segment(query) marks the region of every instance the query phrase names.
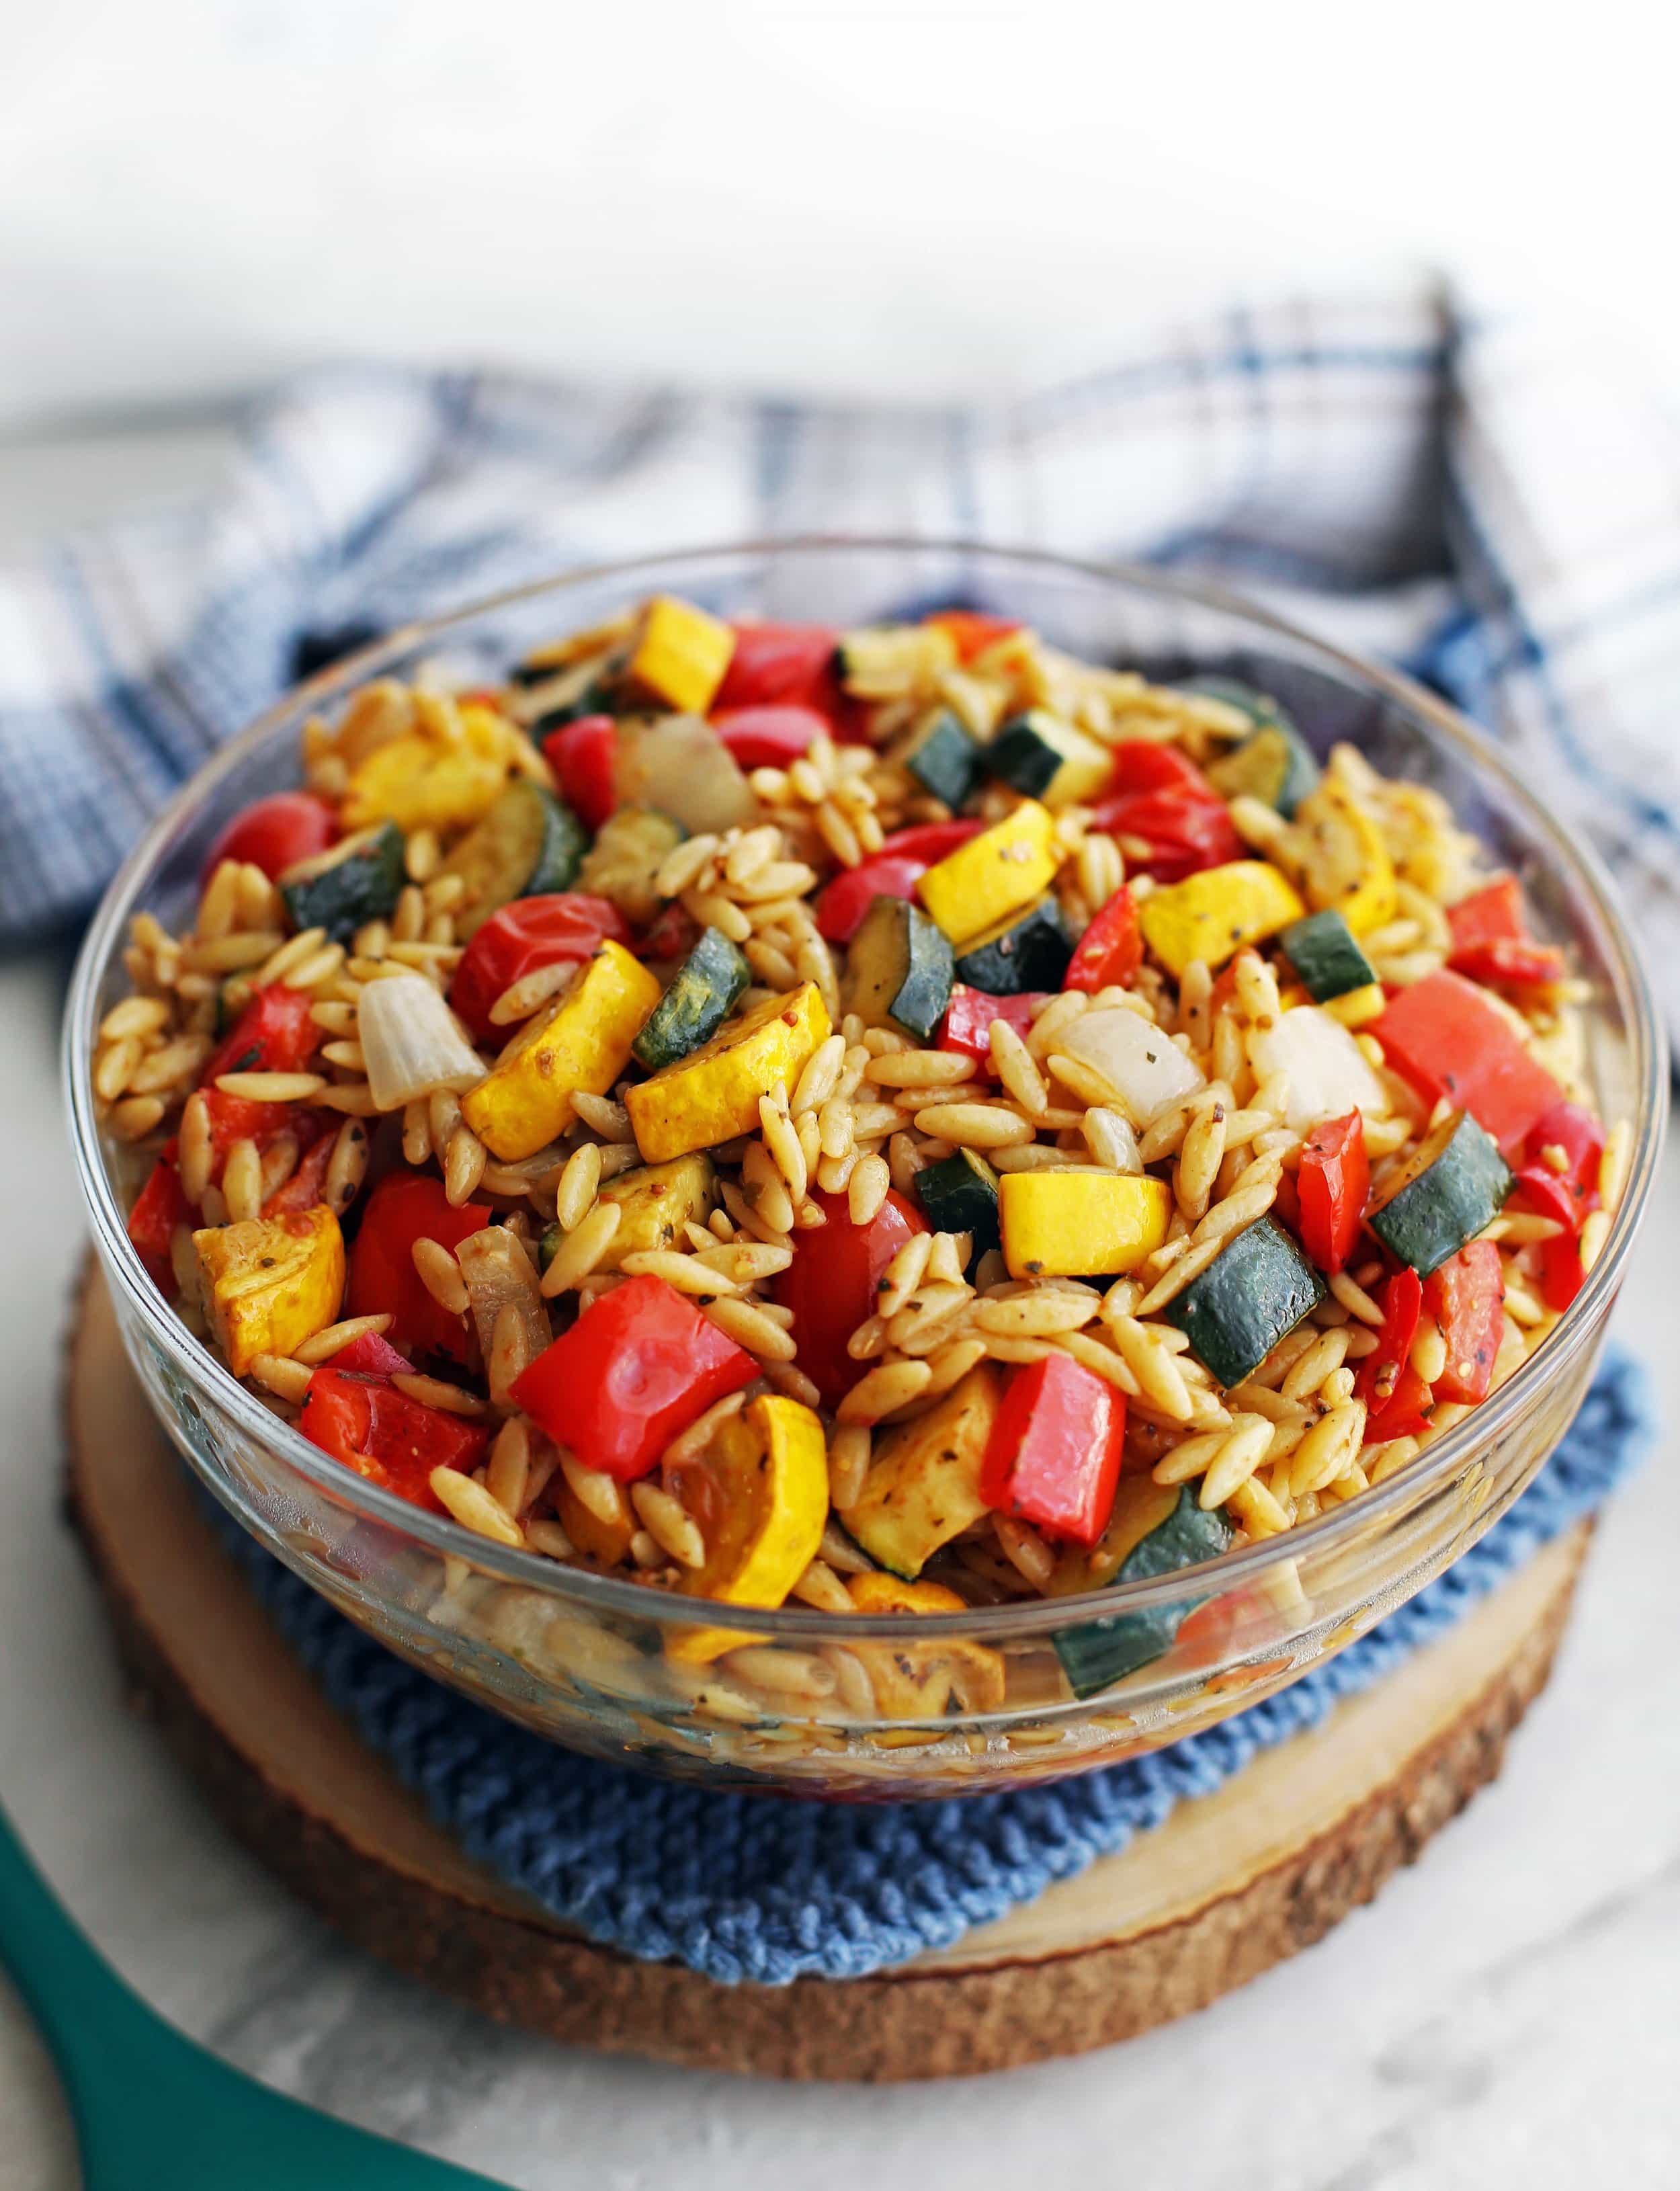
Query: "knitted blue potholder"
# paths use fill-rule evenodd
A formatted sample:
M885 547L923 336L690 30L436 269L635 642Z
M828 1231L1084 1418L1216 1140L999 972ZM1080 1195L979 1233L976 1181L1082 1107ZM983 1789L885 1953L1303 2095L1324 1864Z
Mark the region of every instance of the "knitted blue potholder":
M1644 1454L1656 1426L1648 1376L1629 1356L1609 1352L1575 1423L1535 1483L1473 1550L1359 1641L1283 1692L1169 1748L1056 1784L991 1795L877 1806L790 1801L668 1782L571 1754L469 1702L390 1654L243 1535L235 1539L263 1601L328 1697L476 1861L589 1938L643 1958L676 1961L715 1981L784 1983L800 1977L857 1978L954 1942L1161 1824L1179 1801L1212 1791L1260 1752L1322 1721L1336 1700L1369 1687L1447 1628L1546 1542L1600 1503Z

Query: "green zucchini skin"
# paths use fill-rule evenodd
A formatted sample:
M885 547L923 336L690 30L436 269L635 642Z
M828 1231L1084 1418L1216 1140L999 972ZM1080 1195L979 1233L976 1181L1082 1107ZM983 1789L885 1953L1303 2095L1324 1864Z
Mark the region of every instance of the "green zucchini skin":
M459 875L467 885L467 894L455 920L458 936L468 941L498 909L520 897L568 891L575 883L590 845L589 832L569 805L532 781L521 777L506 785L489 810L454 849L439 872Z
M928 1165L914 1175L914 1192L930 1226L936 1232L971 1233L974 1258L1000 1244L998 1178L991 1166L972 1151L960 1150L949 1158Z
M1386 1204L1367 1215L1370 1230L1398 1258L1425 1278L1453 1256L1499 1213L1515 1183L1495 1142L1467 1112L1458 1114L1437 1154Z
M675 1061L711 1039L750 982L750 968L741 949L719 929L707 926L664 992L633 1044L634 1056L651 1071Z
M1291 725L1280 718L1263 723L1229 754L1206 771L1210 782L1227 800L1244 794L1258 798L1286 818L1292 818L1301 803L1316 789L1321 777L1316 760Z
M1060 989L1074 948L1055 895L1048 893L970 945L955 963L956 980L994 996Z
M1316 1003L1324 1003L1376 982L1377 976L1341 911L1332 908L1307 916L1283 931L1279 942L1310 998Z
M1047 788L1062 765L1065 757L1044 733L1049 720L1043 710L1034 709L1005 720L985 751L985 764L990 773L1029 797L1037 798Z
M886 1018L920 1040L931 1039L945 1013L954 980L952 944L933 921L907 900L885 896L875 897L848 951L843 1009L857 1011L867 1025L880 1025Z
M952 709L943 709L915 731L898 750L897 758L929 794L958 811L975 789L982 771L982 750Z
M1185 1333L1196 1355L1224 1389L1238 1385L1263 1361L1273 1347L1324 1298L1324 1281L1288 1233L1271 1216L1263 1216L1233 1238L1213 1263L1159 1313Z
M295 882L280 885L280 894L297 930L322 927L331 942L349 943L358 928L374 919L390 916L406 881L404 836L394 823L385 822L376 837L327 869Z
M1196 1597L1143 1613L1118 1616L1054 1635L1053 1646L1074 1696L1081 1700L1096 1694L1161 1656L1170 1648L1182 1623L1205 1598ZM1177 1508L1134 1549L1113 1577L1109 1586L1148 1579L1211 1560L1229 1549L1235 1533L1223 1508L1203 1511L1197 1503L1193 1484L1182 1486Z

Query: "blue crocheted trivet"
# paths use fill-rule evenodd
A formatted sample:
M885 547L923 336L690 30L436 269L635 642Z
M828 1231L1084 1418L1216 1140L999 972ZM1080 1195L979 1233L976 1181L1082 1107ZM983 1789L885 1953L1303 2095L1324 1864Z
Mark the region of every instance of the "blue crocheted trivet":
M987 1796L881 1806L767 1801L761 1795L700 1789L573 1756L466 1701L387 1653L246 1537L236 1538L262 1598L327 1694L476 1860L587 1937L642 1958L675 1960L716 1981L783 1983L803 1976L856 1978L954 1941L1162 1823L1180 1800L1211 1791L1260 1752L1320 1722L1337 1699L1367 1687L1442 1632L1547 1540L1597 1505L1644 1453L1655 1428L1649 1380L1637 1363L1615 1352L1608 1356L1575 1423L1535 1482L1478 1546L1330 1663L1236 1716L1170 1748L1057 1784Z

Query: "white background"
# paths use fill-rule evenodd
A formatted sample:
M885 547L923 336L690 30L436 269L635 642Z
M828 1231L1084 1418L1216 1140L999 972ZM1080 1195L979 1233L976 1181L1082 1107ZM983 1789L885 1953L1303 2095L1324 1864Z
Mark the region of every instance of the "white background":
M1453 0L1279 0L1143 5L1137 0L0 0L0 424L133 399L226 391L319 356L376 353L655 372L775 384L929 391L1020 382L1112 354L1127 326L1233 286L1376 278L1427 262L1461 270L1478 296L1548 298L1567 310L1609 314L1680 380L1680 286L1673 279L1673 32L1656 0L1603 0L1588 10Z

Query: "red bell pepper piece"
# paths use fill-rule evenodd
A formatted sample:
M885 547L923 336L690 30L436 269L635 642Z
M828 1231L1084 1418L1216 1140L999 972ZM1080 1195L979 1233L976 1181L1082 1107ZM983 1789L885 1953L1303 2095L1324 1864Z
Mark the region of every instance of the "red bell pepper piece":
M1514 1176L1523 1203L1535 1212L1563 1224L1571 1236L1578 1235L1586 1215L1599 1206L1598 1172L1606 1138L1601 1123L1582 1107L1564 1101L1538 1119L1523 1141ZM1546 1154L1548 1151L1563 1159L1561 1170Z
M1501 1259L1497 1246L1490 1241L1472 1241L1432 1273L1425 1284L1425 1299L1442 1332L1446 1349L1445 1367L1434 1385L1434 1397L1445 1402L1478 1403L1487 1396L1502 1337L1504 1292Z
M609 714L580 717L546 735L542 749L558 777L563 797L591 830L601 828L615 808L616 721Z
M129 1214L127 1233L145 1270L161 1292L172 1295L174 1285L169 1245L176 1226L191 1223L193 1214L174 1163L162 1158L155 1165Z
M298 1425L303 1435L353 1472L416 1505L435 1511L444 1511L430 1488L430 1473L440 1465L469 1473L483 1460L490 1435L488 1427L413 1400L382 1378L368 1378L340 1368L336 1363L315 1370Z
M1447 910L1453 945L1449 963L1452 969L1479 982L1518 984L1554 982L1563 977L1567 967L1561 950L1538 943L1529 932L1518 879L1507 874Z
M414 1365L384 1338L378 1334L364 1333L337 1352L331 1360L332 1368L371 1376L387 1377L397 1373L412 1373Z
M608 898L566 891L518 899L500 909L478 928L459 961L450 987L449 1004L472 1035L479 1040L504 1040L510 1030L495 1027L488 1015L498 999L515 980L547 965L589 959L604 939L628 945L632 934L622 914Z
M1586 1274L1581 1261L1578 1240L1566 1234L1555 1236L1540 1243L1539 1258L1541 1300L1548 1308L1561 1313L1571 1305L1585 1283Z
M282 792L257 800L234 817L213 845L201 874L201 891L225 860L231 859L257 866L271 881L293 864L322 852L336 840L339 828L333 810L322 800L307 792Z
M937 1039L937 1046L943 1050L968 1055L990 1072L989 1028L994 1021L1003 1020L1024 1038L1030 1027L1034 1010L1045 1001L1049 993L1026 993L999 997L960 983L954 986Z
M1409 1363L1404 1365L1387 1402L1368 1414L1364 1437L1370 1443L1383 1443L1403 1437L1415 1436L1427 1426L1433 1398L1432 1389Z
M792 1335L797 1346L799 1366L813 1380L825 1403L834 1407L869 1366L848 1356L846 1341L874 1310L879 1282L893 1256L906 1240L929 1229L919 1209L894 1190L889 1192L875 1216L861 1226L851 1222L846 1194L819 1192L813 1197L826 1216L823 1227L794 1233L792 1265L772 1283L775 1300L793 1312Z
M445 1311L425 1287L413 1263L413 1245L423 1237L451 1249L489 1223L493 1213L487 1205L471 1202L455 1209L448 1204L441 1181L429 1175L400 1170L388 1175L373 1189L349 1255L346 1314L356 1317L390 1312L393 1318L388 1335L396 1346L444 1354L460 1363L470 1359L472 1346L469 1317Z
M262 1207L264 1216L310 1209L323 1201L322 1189L337 1140L337 1128L330 1128L321 1135L304 1151L292 1175L268 1198Z
M1327 1274L1333 1275L1344 1268L1357 1242L1370 1185L1370 1166L1364 1142L1363 1117L1358 1110L1315 1126L1306 1144L1296 1176L1301 1239L1311 1260Z
M231 1030L205 1062L200 1084L211 1090L219 1076L236 1072L256 1071L297 1072L302 1070L324 1033L310 1016L313 999L307 992L288 989L283 983L273 983L255 993Z
M1050 1537L1087 1545L1095 1545L1109 1519L1119 1473L1125 1426L1125 1399L1111 1384L1059 1352L1014 1372L994 1424L982 1468L980 1494L990 1507L1028 1522Z
M1095 825L1106 831L1142 840L1149 851L1131 864L1164 883L1180 880L1201 869L1244 857L1246 849L1233 826L1224 801L1194 763L1176 748L1146 740L1127 740L1115 748L1115 789L1093 805Z
M1370 1031L1381 1044L1387 1062L1432 1106L1444 1096L1453 1107L1467 1110L1506 1152L1518 1146L1538 1120L1563 1100L1554 1078L1535 1061L1475 982L1444 969L1396 993Z
M835 876L818 896L814 911L820 932L831 942L850 942L877 895L908 899L923 874L979 832L984 825L978 819L917 825L895 833L886 839L881 851Z
M958 609L936 612L924 619L926 625L948 631L956 647L959 662L966 664L1002 640L1023 629L1019 621L975 611Z
M1405 1267L1388 1280L1381 1301L1385 1315L1375 1350L1362 1361L1356 1379L1356 1395L1364 1402L1373 1423L1382 1414L1398 1391L1416 1334L1422 1307L1422 1283L1416 1271ZM1387 1437L1404 1434L1389 1431ZM1368 1425L1367 1437L1374 1435Z
M712 716L712 724L727 749L744 771L766 766L784 770L806 754L816 736L832 734L831 719L811 708L795 704L767 704L720 710Z
M749 1384L760 1374L757 1362L709 1323L692 1301L658 1278L636 1277L603 1296L520 1374L512 1389L516 1401L557 1443L567 1447L583 1461L627 1482L648 1472L667 1444L720 1398Z
M1096 992L1110 985L1128 985L1142 963L1143 948L1136 905L1129 887L1123 885L1095 915L1073 953L1064 981L1064 991Z
M715 709L725 710L779 703L808 707L834 720L843 701L834 664L839 635L828 627L737 623L734 651L714 703Z

